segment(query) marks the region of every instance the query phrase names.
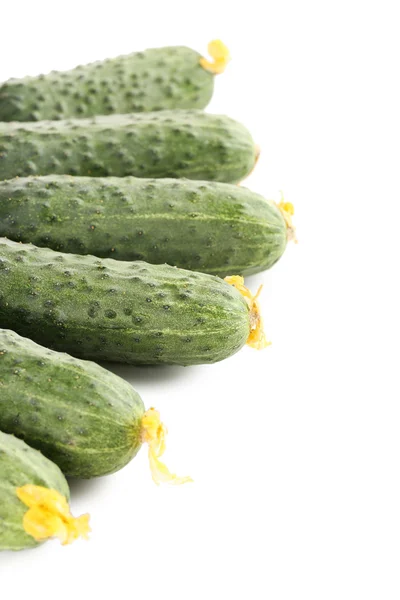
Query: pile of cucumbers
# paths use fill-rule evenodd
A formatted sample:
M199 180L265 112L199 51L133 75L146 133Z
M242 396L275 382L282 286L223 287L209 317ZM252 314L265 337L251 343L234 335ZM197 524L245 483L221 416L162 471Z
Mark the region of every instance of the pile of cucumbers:
M224 72L230 53L218 39L209 44L210 60L186 47L158 48L78 67L70 71L11 80L0 87L0 550L28 549L56 536L64 545L89 534L89 515L74 518L70 511L67 477L92 478L115 472L128 464L146 442L153 481L181 484L191 479L172 474L161 460L165 447L166 430L156 409L146 409L138 393L127 382L92 361L112 361L145 365L166 364L189 365L213 363L231 356L246 344L259 349L266 346L258 300L244 285L243 275L260 272L277 263L294 233L291 203L275 203L237 184L253 170L259 151L247 129L228 117L202 112L212 97L215 75Z

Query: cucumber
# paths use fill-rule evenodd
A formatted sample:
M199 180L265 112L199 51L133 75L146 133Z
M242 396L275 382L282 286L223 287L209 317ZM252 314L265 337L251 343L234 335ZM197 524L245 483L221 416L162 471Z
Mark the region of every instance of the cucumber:
M16 241L29 242L59 251L123 260L142 260L155 264L165 262L174 266L224 276L232 273L251 274L271 267L281 256L285 250L288 232L284 219L277 205L242 187L221 183L199 182L189 180L120 178L91 178L54 176L21 178L0 182L0 235Z
M10 179L16 176L62 174L89 176L108 176L169 177L231 182L236 182L244 178L252 169L256 161L257 149L248 131L240 124L225 116L208 114L193 110L184 110L124 115L115 115L65 121L47 121L36 123L0 123L0 179Z
M180 478L170 473L164 464L159 460L165 448L166 429L161 422L158 411L152 408L145 412L141 397L126 381L94 363L78 359L43 347L10 330L0 329L0 430L14 434L55 462L67 476L86 479L110 474L120 469L133 459L144 442L149 443L149 456L152 475L155 482L184 483L191 478Z
M55 352L39 345L8 330L0 329L0 377L1 385L0 408L0 430L14 434L41 452L60 467L65 475L81 478L90 478L114 472L126 465L137 453L141 446L140 431L142 418L145 412L143 403L138 393L123 379L92 362L80 360L63 353Z
M56 465L21 440L0 431L0 550L19 550L33 548L46 539L56 536L66 545L81 535L86 538L89 529L87 515L75 519L71 516L67 502L70 494L68 485L64 476Z
M245 343L258 323L252 306L235 288L216 276L188 271L165 265L151 265L142 261L126 262L57 252L0 238L0 327L9 328L50 348L67 352L78 357L138 364L152 364L163 363L187 365L217 362L237 352Z
M222 72L228 59L228 52L221 42L210 43L209 53L216 58L214 63L204 60L198 52L186 47L171 47L151 49L78 67L66 72L51 72L50 74L11 80L0 86L0 121L27 121L56 120L74 117L89 117L95 115L152 111L163 109L190 108L204 108L212 98L215 72Z

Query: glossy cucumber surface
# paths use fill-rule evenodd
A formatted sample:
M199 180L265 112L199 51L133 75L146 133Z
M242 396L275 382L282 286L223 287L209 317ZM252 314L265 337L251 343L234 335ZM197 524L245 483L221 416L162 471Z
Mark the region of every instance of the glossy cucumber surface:
M228 182L235 183L243 179L253 169L257 156L257 149L248 130L241 124L223 115L213 115L194 110L179 110L148 113L102 116L93 118L58 121L43 121L36 123L0 123L0 180L11 179L17 176L63 174L97 177L104 176L129 176L161 178L166 177Z
M17 489L28 484L40 486L56 490L66 498L69 499L69 488L66 480L58 467L39 452L33 449L20 439L0 431L0 550L19 550L36 547L38 544L32 536L25 532L23 525L23 518L28 508L17 498Z
M0 430L17 436L57 464L65 475L82 478L89 478L104 475L119 470L133 458L141 446L140 423L144 413L143 403L138 393L123 379L92 362L80 360L66 354L50 350L18 335L14 331L0 329L0 376L1 386L0 407Z
M167 263L173 266L224 276L234 274L248 275L269 268L280 258L286 248L287 230L284 219L276 204L241 186L213 182L165 179L115 178L93 178L50 175L43 177L17 178L0 183L0 236L68 253L87 254L126 261L141 260L154 264Z
M142 261L128 262L62 253L0 238L0 327L11 329L45 346L83 358L141 364L165 363L187 365L216 362L234 354L246 343L252 328L250 308L242 294L232 286L216 276L180 269L166 265L151 265Z
M194 108L203 109L211 99L214 83L214 75L200 65L201 55L190 48L180 46L151 49L89 64L64 72L52 72L48 74L20 79L12 79L0 85L0 121L27 121L56 120L74 117L80 118L106 114L155 111L163 109Z

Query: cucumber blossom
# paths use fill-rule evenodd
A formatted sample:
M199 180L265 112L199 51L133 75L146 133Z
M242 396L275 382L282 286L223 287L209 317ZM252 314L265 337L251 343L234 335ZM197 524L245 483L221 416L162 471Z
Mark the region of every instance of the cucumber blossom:
M12 178L16 176L59 174L65 174L98 177L103 176L172 177L235 183L243 179L252 169L256 161L257 149L250 134L244 126L225 116L208 114L195 110L167 111L151 113L101 116L90 119L79 119L64 121L45 121L37 123L0 123L0 180Z
M156 443L160 441L160 435L165 436L165 430L159 420L159 413L153 409L146 412L140 396L125 380L94 363L77 359L66 354L49 350L9 330L0 329L0 377L2 393L0 399L0 429L7 433L16 435L58 465L65 475L78 478L90 478L115 472L127 464L136 454L144 442L149 443L150 463L154 480L158 483L161 478L178 484L189 479L173 476L159 460L162 453Z
M165 265L151 265L142 261L126 262L57 252L0 238L0 327L9 328L50 348L84 358L141 364L165 363L186 365L217 362L237 352L247 341L255 326L254 310L242 293L216 276L188 271Z
M80 536L86 538L89 531L88 515L76 518L72 517L68 506L69 488L64 476L56 465L21 440L0 431L0 550L21 550L35 547L41 542L52 537L58 537L63 544L71 543Z
M171 47L150 49L78 67L72 70L63 72L51 72L50 74L9 80L0 86L0 121L27 121L56 120L74 117L80 118L107 114L155 111L162 109L193 108L203 109L209 102L212 96L214 83L214 74L223 72L230 55L221 41L215 41L209 44L209 53L215 60L210 62L195 51L186 47Z
M96 178L61 176L53 176L20 178L0 182L0 235L16 241L28 242L60 251L123 260L142 260L154 264L167 263L181 268L215 274L222 277L235 273L241 275L255 273L271 267L284 253L289 232L283 215L277 205L243 187L221 183L185 180L125 178Z

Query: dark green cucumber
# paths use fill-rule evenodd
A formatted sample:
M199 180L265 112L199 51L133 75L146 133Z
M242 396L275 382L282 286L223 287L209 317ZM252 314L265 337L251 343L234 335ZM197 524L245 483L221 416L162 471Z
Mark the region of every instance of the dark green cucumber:
M141 398L129 383L93 362L80 360L63 353L56 352L43 347L9 330L0 329L0 431L14 434L41 452L59 466L65 475L82 478L90 478L114 472L126 465L136 454L141 446L140 431L144 408Z
M37 546L38 544L32 536L25 532L23 525L23 518L28 509L17 497L17 489L28 484L54 489L69 500L69 488L66 480L58 466L46 458L38 451L33 449L21 440L0 431L0 550L20 550Z
M282 255L286 246L287 230L283 216L275 204L243 187L228 184L167 179L107 178L88 178L64 176L46 176L35 178L18 178L0 183L0 235L16 241L29 242L59 251L115 258L121 260L143 260L155 264L166 262L171 265L221 276L254 273L271 267Z
M53 72L47 75L10 80L0 86L0 121L25 121L54 120L76 117L88 117L100 114L124 113L183 108L204 108L210 100L213 92L214 76L200 65L201 55L192 49L185 47L169 47L152 49L78 67L67 72Z
M9 328L50 348L63 351L84 358L143 364L165 363L186 365L217 362L237 352L246 342L252 329L250 309L245 299L235 288L216 276L187 271L166 265L155 266L144 262L125 262L88 256L65 254L27 244L20 244L0 237L0 327Z
M253 168L256 158L256 147L248 131L240 124L225 116L207 114L200 111L189 110L125 115L115 115L66 121L48 121L36 123L0 123L0 179L10 179L16 176L62 174L89 176L110 176L167 177L230 182L234 183L244 178Z

